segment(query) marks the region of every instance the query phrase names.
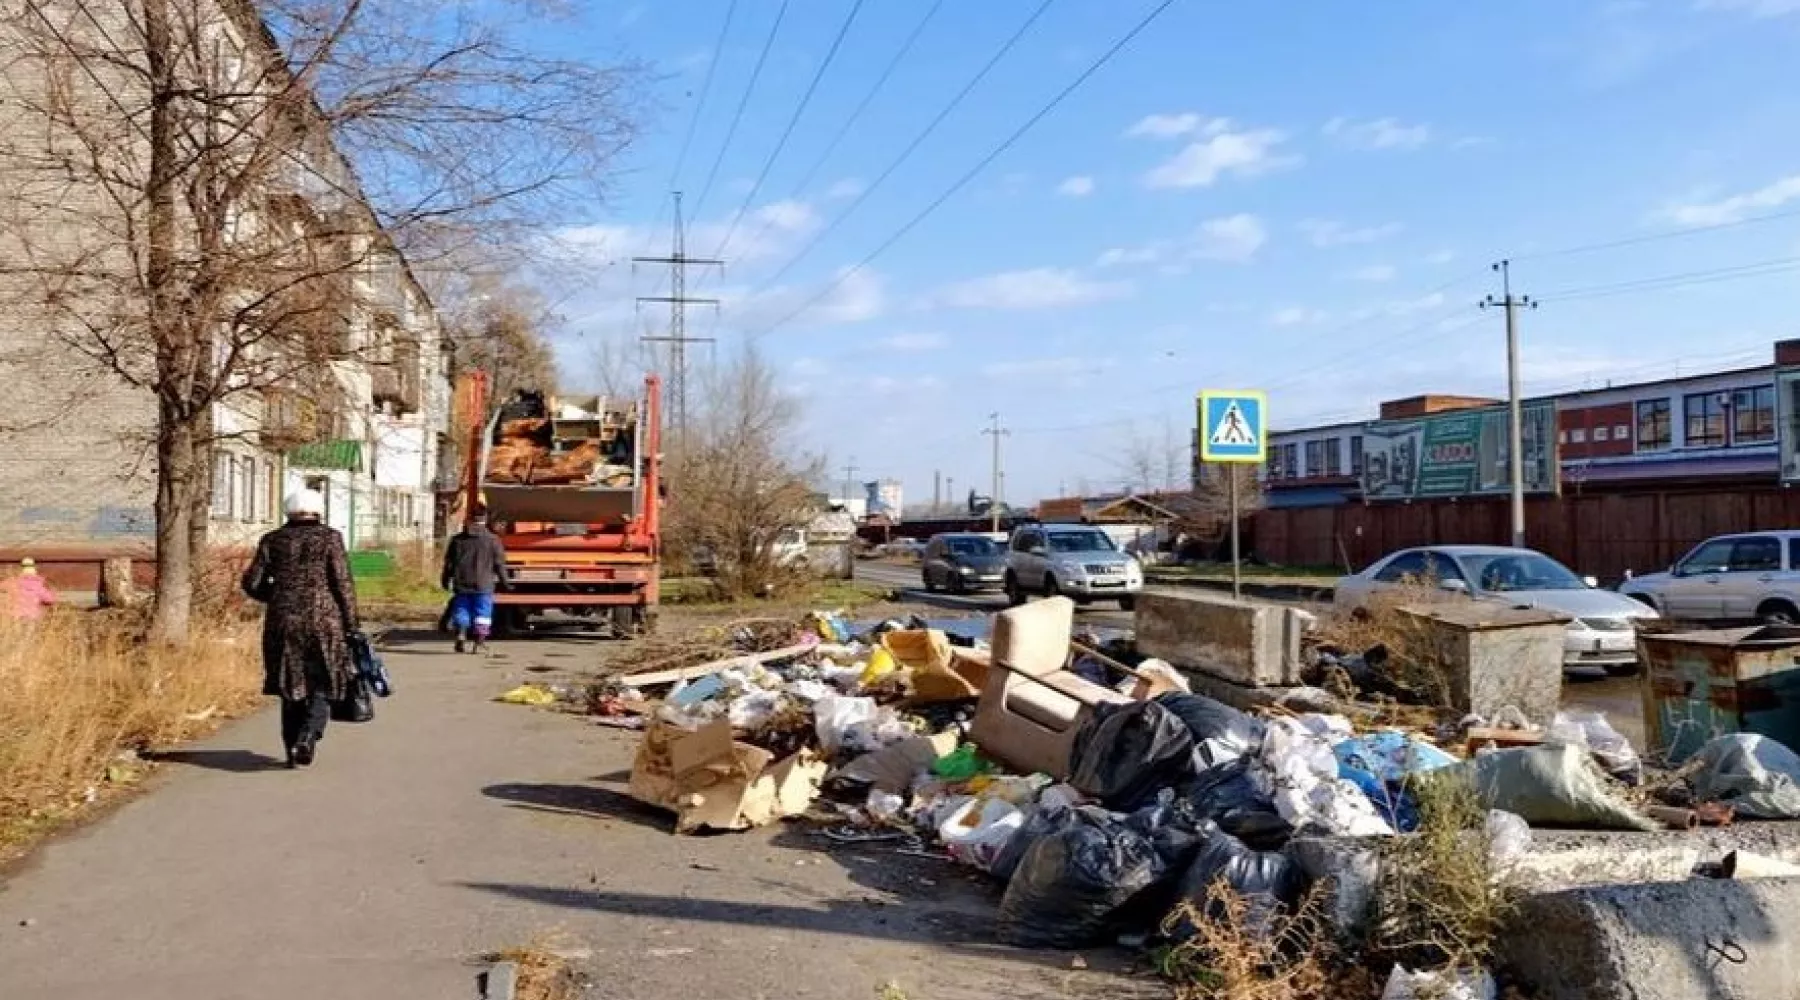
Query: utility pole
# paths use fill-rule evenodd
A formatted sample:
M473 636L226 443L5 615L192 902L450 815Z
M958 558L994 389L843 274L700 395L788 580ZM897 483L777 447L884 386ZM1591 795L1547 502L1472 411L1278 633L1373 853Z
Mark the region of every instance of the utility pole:
M845 478L845 486L844 497L847 508L852 495L855 474L858 470L854 458L851 458L844 468Z
M945 497L948 503L952 505L953 510L956 503L956 496L954 488L954 477L946 477L945 484Z
M1480 304L1482 308L1498 307L1504 309L1507 353L1509 421L1508 441L1512 545L1522 548L1526 542L1523 466L1523 426L1517 313L1522 308L1536 308L1538 303L1527 296L1514 297L1510 285L1510 260L1502 260L1491 266L1502 277L1502 295L1498 298L1490 294Z
M713 343L713 337L688 337L686 330L686 308L691 305L720 306L717 298L694 298L686 295L686 273L689 266L723 266L723 259L689 257L685 251L685 230L682 212L682 192L672 192L674 207L672 247L668 257L633 257L633 263L667 265L670 271L670 294L666 296L640 296L635 300L640 307L646 303L668 304L670 311L669 330L665 336L645 336L640 339L647 343L665 343L669 345L669 377L678 446L685 446L688 426L687 391L687 345L695 343Z
M1001 468L1001 439L1011 433L1001 426L998 412L990 414L991 426L981 433L992 436L992 479L990 505L991 531L996 532L1000 530L1000 510L1003 475Z
M933 500L931 508L932 515L936 516L939 511L942 498L942 487L943 483L941 470L934 470L934 485Z

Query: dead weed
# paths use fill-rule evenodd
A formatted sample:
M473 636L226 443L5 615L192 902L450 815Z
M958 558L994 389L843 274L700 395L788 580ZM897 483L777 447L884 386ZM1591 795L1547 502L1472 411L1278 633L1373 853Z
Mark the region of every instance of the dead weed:
M1402 608L1442 603L1448 598L1434 583L1410 578L1371 596L1367 603L1353 610L1335 610L1320 621L1318 634L1321 645L1359 656L1379 648L1381 652L1369 660L1382 660L1376 672L1399 692L1428 705L1447 705L1451 703L1452 675L1429 626L1420 617L1404 612Z
M1426 774L1409 783L1421 819L1415 834L1390 840L1376 897L1376 919L1370 944L1372 957L1413 968L1473 968L1486 965L1495 940L1514 911L1516 892L1494 872L1486 811L1472 782L1461 776Z
M482 957L486 962L512 962L517 966L516 1000L575 1000L582 992L581 977L569 958L567 948L563 947L560 935L547 935L523 946L503 950Z
M1187 925L1195 930L1193 938L1164 950L1159 963L1162 974L1176 982L1178 1000L1346 1000L1365 995L1349 990L1338 964L1339 955L1324 915L1323 889L1317 885L1290 911L1270 913L1268 900L1245 898L1220 879L1209 888L1204 906L1185 904L1170 915L1170 926Z

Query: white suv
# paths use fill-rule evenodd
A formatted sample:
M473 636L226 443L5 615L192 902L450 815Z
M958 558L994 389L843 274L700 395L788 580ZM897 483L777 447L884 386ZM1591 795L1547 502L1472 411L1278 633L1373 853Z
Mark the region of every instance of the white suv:
M1018 528L1010 540L1004 586L1011 604L1022 604L1030 593L1067 596L1081 605L1100 598L1116 600L1122 609L1131 610L1144 585L1142 568L1134 558L1120 551L1111 538L1097 527L1075 524L1035 524Z
M1800 624L1800 531L1789 530L1721 536L1702 542L1667 571L1627 579L1618 591L1651 606L1665 617L1684 620L1759 621L1774 624Z

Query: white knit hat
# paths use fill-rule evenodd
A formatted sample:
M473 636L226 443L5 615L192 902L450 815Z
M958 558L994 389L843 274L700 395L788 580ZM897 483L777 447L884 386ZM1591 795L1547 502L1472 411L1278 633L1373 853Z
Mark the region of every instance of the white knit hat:
M308 489L300 489L288 494L285 500L285 513L289 518L305 516L322 517L325 512L325 498L319 491Z

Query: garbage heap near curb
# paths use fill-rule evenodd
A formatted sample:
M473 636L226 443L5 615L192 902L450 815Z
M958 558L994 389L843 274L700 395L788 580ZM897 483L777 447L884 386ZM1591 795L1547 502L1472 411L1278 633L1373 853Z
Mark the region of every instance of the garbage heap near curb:
M1181 941L1209 911L1209 892L1222 880L1236 895L1292 907L1313 878L1290 847L1298 837L1393 837L1417 826L1416 780L1429 772L1466 779L1488 811L1487 838L1498 871L1528 851L1533 826L1644 831L1732 821L1732 811L1761 818L1800 817L1800 758L1776 742L1739 734L1713 740L1681 774L1649 782L1634 748L1597 713L1565 712L1535 731L1522 719L1465 717L1421 731L1370 726L1366 715L1262 710L1253 715L1190 691L1180 671L1134 655L1129 644L1070 640L1068 613L1046 619L1061 635L1009 628L1013 616L1038 614L1048 600L1002 614L990 649L914 623L890 622L856 636L840 614L817 613L783 633L764 630L743 654L697 666L614 677L591 692L590 711L610 724L644 730L629 786L634 797L675 812L677 832L741 829L803 815L843 840L901 839L936 844L954 861L986 872L1005 885L997 926L1002 941L1026 947L1079 948L1121 938Z

